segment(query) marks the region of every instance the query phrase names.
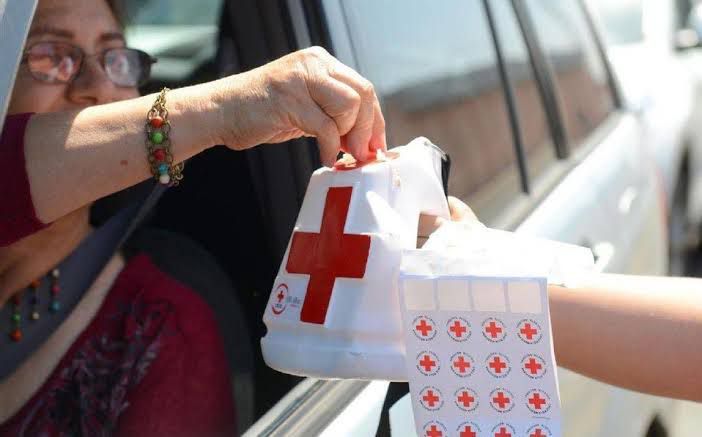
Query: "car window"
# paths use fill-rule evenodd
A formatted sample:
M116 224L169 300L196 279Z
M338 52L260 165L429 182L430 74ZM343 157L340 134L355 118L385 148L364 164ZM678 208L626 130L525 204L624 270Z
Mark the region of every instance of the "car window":
M558 100L567 137L571 146L578 146L615 108L614 100L603 59L597 45L581 4L579 0L569 0L551 1L531 0L526 3L538 39L551 66Z
M425 136L449 153L453 162L449 186L450 193L467 200L482 219L489 222L500 214L506 205L521 192L515 152L492 39L482 3L477 1L445 0L440 7L428 7L424 0L404 0L401 5L392 0L346 0L342 5L358 67L361 73L373 82L383 105L389 144L401 145L418 136Z
M610 44L616 45L637 43L643 41L644 36L643 31L643 0L621 0L617 1L605 0L594 0L592 4L600 19L603 27L605 40Z
M556 159L556 148L551 136L544 106L532 66L529 53L514 10L510 0L491 0L490 6L493 13L506 68L514 93L515 103L519 119L520 132L526 156L529 175L532 179L538 178Z
M214 58L217 46L218 23L223 0L200 0L196 2L185 0L125 0L125 32L129 45L142 50L158 58L158 62L152 67L152 81L176 86L182 82L197 75L198 70Z

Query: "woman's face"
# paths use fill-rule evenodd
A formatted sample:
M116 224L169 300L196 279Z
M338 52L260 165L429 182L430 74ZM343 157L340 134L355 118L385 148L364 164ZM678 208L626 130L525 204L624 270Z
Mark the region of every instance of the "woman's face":
M30 73L26 62L20 65L9 106L9 113L35 112L40 113L76 109L137 97L138 93L137 89L119 87L111 82L99 62L99 57L89 55L102 53L105 49L124 47L125 42L122 30L105 0L40 0L26 43L27 48L39 42L56 42L67 43L82 49L87 56L84 60L81 72L71 83L45 83L34 78Z

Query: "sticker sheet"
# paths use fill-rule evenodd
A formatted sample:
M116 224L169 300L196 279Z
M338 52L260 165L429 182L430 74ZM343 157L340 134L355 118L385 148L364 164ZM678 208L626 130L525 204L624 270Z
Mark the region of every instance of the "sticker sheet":
M417 434L423 437L523 437L548 437L561 435L560 405L547 296L546 278L530 277L513 278L480 276L423 276L401 275L399 285L407 358L407 369Z

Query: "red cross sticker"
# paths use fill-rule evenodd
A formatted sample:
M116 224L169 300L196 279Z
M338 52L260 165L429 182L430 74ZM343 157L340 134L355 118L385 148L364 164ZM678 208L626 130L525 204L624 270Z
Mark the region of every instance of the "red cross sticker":
M459 427L460 431L459 437L477 437L477 435L476 430L474 426L469 424L470 425L461 425L461 427Z
M542 331L540 326L535 321L531 320L522 320L518 326L518 335L520 339L526 343L532 344L536 343L540 341L542 337Z
M431 422L424 426L424 437L444 437L446 432L445 427L441 424L437 422Z
M452 317L447 323L448 328L447 331L449 337L455 341L461 342L467 340L470 336L469 327L469 323L465 319L457 317Z
M436 334L435 324L433 320L426 316L418 316L413 322L413 331L415 335L421 340L430 340L434 338Z
M463 377L470 376L474 371L474 362L472 358L468 355L462 352L458 352L451 357L451 367L453 372L458 376Z
M496 377L503 377L507 375L511 369L508 358L503 355L498 353L495 353L488 356L487 361L487 369L490 374Z
M505 325L499 320L494 318L490 318L483 322L483 336L487 339L492 342L499 342L504 340L506 336Z
M465 411L471 411L477 408L478 404L477 399L477 394L472 390L464 387L459 389L454 395L455 397L455 402L458 407L459 408Z
M490 395L491 404L493 408L497 411L502 413L510 411L513 408L514 404L512 401L513 396L507 390L501 389L495 389Z
M547 412L550 408L550 399L546 393L540 390L536 389L527 393L527 406L532 412L537 413L543 413Z
M293 234L286 266L287 273L310 275L307 290L300 316L300 321L317 324L324 324L327 312L336 278L354 278L359 279L364 277L370 250L371 238L367 235L348 234L344 233L353 187L330 187L327 194L319 233L297 231Z
M506 426L500 426L498 431L494 433L494 437L512 437L512 433L509 432Z
M443 400L440 391L434 387L426 387L420 391L420 402L423 407L429 410L438 410L443 404Z
M427 375L432 375L436 373L439 369L439 360L437 356L433 353L429 351L425 351L420 353L417 357L417 368L422 374Z
M547 434L544 434L543 428L537 427L529 434L529 437L547 437Z
M546 363L542 358L537 355L530 354L525 357L522 361L522 369L526 375L532 378L538 378L542 377L545 373L546 369Z

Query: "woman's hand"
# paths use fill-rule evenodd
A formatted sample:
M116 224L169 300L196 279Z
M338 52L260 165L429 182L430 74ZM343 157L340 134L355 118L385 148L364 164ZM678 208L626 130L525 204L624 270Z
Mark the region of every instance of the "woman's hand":
M377 149L386 149L385 126L379 103L372 84L355 71L338 61L322 48L313 47L290 54L251 71L219 80L208 85L214 86L213 98L219 110L217 121L220 142L233 149L242 150L264 143L277 143L304 136L314 136L318 140L322 162L329 166L333 164L340 150L348 152L361 161L373 158L372 152Z

